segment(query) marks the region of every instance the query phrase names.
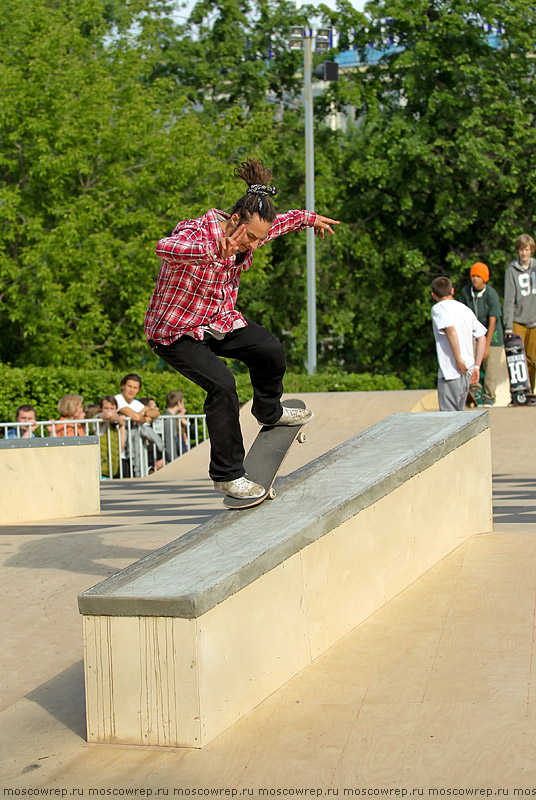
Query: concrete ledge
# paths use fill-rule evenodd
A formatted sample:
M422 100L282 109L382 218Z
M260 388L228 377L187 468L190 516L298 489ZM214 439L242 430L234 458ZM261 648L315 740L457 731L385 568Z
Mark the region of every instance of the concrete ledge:
M2 488L2 508L0 512L0 523L4 524L100 514L100 464L99 441L97 436L60 437L25 439L0 439L0 484Z
M274 500L248 512L225 512L185 536L78 596L84 620L87 718L89 742L201 747L254 707L335 642L473 534L492 530L489 411L460 413L395 414L288 477Z
M197 617L373 503L489 427L490 417L487 411L470 412L397 414L391 416L297 471L279 484L280 493L274 502L266 501L261 507L241 512L227 511L78 596L80 613L103 615Z

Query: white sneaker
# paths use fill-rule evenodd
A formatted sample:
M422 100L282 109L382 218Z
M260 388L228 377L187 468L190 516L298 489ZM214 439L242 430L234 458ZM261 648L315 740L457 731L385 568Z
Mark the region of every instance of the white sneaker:
M283 406L283 413L279 420L273 425L278 426L298 426L303 425L309 422L314 418L314 412L308 409L296 408L292 408Z
M265 493L265 488L261 485L253 482L243 476L232 481L220 482L214 481L214 488L219 491L229 496L240 499L262 497Z

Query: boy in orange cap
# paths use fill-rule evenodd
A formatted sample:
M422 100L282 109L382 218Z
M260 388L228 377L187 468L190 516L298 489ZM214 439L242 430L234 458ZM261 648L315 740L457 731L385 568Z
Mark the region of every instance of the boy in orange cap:
M478 320L487 328L486 343L483 362L484 378L483 405L492 406L496 399L496 389L501 368L506 370L506 364L504 350L504 335L501 320L501 308L500 299L495 289L489 285L489 270L486 264L482 262L475 262L472 266L470 272L471 283L463 287L460 300L474 312Z

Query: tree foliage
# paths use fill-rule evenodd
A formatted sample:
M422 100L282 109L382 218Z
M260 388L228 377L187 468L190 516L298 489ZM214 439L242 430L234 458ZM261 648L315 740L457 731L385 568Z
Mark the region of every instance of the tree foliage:
M234 188L231 165L254 143L272 138L271 113L264 110L248 118L237 105L219 112L217 128L208 127L204 115L192 108L187 96L170 76L154 74L160 55L158 40L150 41L153 14L170 28L173 21L162 17L163 3L133 2L128 15L95 0L56 3L49 0L7 0L3 10L9 23L0 29L0 78L3 100L0 109L0 357L14 364L138 363L147 351L142 332L143 317L159 266L154 254L155 241L171 231L178 219L200 214L218 198L224 205L232 202Z
M401 370L409 364L431 363L431 338L425 326L429 317L429 281L438 274L450 274L458 290L468 279L468 270L476 259L489 264L493 282L501 292L504 270L510 260L514 240L519 233L532 231L536 210L532 164L536 142L535 116L536 102L534 29L535 9L528 1L467 3L463 0L373 0L367 7L371 17L370 25L349 30L352 20L347 8L346 30L368 68L357 70L336 87L336 102L353 105L358 123L343 142L344 216L355 230L353 252L349 254L349 290L356 298L353 332L361 347L355 354L359 364L389 364ZM385 54L377 64L370 59L371 45Z
M177 3L156 0L4 0L0 46L0 359L20 367L28 364L131 368L158 366L143 340L143 317L159 266L153 247L179 220L199 215L212 205L228 210L242 189L232 176L233 166L247 154L256 155L273 168L279 210L305 207L301 56L287 49L289 25L310 21L314 10L283 0L198 0L186 24L176 17ZM321 7L323 19L337 26L342 48L355 48L364 66L342 71L338 84L325 85L315 102L316 208L342 221L334 239L317 244L317 316L320 366L405 374L414 385L434 370L433 342L429 325L429 282L438 273L448 273L460 290L473 260L486 261L498 291L517 234L531 231L536 215L535 180L530 166L535 152L534 10L527 0L505 0L370 0L365 17L344 0L334 10ZM257 252L253 269L243 277L239 308L274 331L285 343L290 364L301 367L306 354L305 235L292 233ZM327 123L334 110L344 111L346 122L335 131Z

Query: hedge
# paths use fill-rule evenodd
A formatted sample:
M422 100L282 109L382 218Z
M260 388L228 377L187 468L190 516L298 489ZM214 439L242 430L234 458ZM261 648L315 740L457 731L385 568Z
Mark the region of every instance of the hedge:
M33 405L36 409L38 420L58 418L57 401L67 393L81 394L85 404L99 402L103 395L119 393L121 380L126 371L67 368L28 367L16 368L0 364L0 420L6 422L14 421L17 407L25 403ZM287 373L285 377L285 393L389 390L399 390L405 388L401 379L396 376L342 373L323 373L314 375ZM181 390L184 394L187 413L202 413L205 394L201 389L175 372L138 372L143 380L139 397L153 397L163 412L166 395L169 390ZM240 402L246 402L253 396L248 373L240 373L235 376Z

